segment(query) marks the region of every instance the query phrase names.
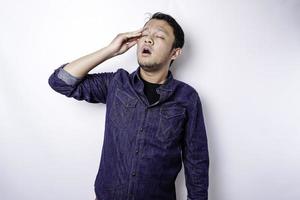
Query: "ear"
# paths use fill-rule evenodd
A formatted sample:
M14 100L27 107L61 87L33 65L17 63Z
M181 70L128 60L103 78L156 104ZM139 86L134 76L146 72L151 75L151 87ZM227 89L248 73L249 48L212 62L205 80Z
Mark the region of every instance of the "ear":
M180 48L176 48L172 50L172 55L171 53L172 57L171 55L171 60L175 60L182 52L182 49Z

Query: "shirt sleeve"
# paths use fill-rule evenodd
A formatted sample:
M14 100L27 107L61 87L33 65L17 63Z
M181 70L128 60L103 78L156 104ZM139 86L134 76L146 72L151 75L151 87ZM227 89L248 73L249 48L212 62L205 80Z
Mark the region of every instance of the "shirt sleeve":
M64 95L68 97L72 97L78 100L84 100L90 103L106 103L108 91L108 87L114 75L114 72L108 72L89 74L82 78L80 78L73 76L62 68L69 63L65 63L56 69L54 71L51 75L48 80L50 87L57 92Z
M204 120L203 115L201 102L199 97L196 92L192 101L192 105L188 110L188 119L186 124L184 137L182 145L182 156L184 167L187 191L187 200L208 200L209 171L209 159L207 139Z

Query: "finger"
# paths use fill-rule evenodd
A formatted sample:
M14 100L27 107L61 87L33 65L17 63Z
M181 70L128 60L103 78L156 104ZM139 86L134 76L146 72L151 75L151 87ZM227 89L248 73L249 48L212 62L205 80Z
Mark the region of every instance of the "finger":
M132 42L127 42L126 44L128 48L130 48L134 46L136 43L137 45L137 41L130 41Z
M136 35L138 36L134 36L130 38L127 38L126 42L129 42L139 40L137 39L141 38L141 35Z
M133 34L142 32L143 28L141 28L134 31L128 32L129 34Z
M142 32L142 28L140 29L139 29L135 31L126 33L126 37L128 38L132 38L135 37L140 36Z
M138 33L134 34L130 34L126 35L126 38L127 40L134 39L141 37L141 33Z

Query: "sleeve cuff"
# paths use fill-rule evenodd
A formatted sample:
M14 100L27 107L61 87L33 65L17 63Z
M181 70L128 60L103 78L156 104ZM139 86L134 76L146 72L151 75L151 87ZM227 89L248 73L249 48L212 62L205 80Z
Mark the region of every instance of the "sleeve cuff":
M71 85L75 85L81 81L82 79L83 78L79 78L72 75L62 68L64 67L64 66L68 64L69 63L66 63L62 65L59 68L58 75L57 75L59 79L63 80L66 84Z

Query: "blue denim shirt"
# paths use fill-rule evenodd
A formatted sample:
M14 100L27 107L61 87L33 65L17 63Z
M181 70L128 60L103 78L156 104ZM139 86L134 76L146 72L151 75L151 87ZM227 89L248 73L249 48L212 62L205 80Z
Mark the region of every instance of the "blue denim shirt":
M56 91L68 97L72 97L78 100L84 100L91 103L102 103L106 104L105 130L100 164L94 187L98 200L176 200L175 180L182 167L183 160L188 198L192 200L208 200L209 160L207 139L200 98L196 90L187 84L173 78L170 70L166 82L156 89L160 97L159 101L150 106L143 91L143 82L139 74L139 66L132 74L121 68L113 72L109 72L89 74L80 79L73 76L63 69L66 63L54 70L48 81L50 86Z

